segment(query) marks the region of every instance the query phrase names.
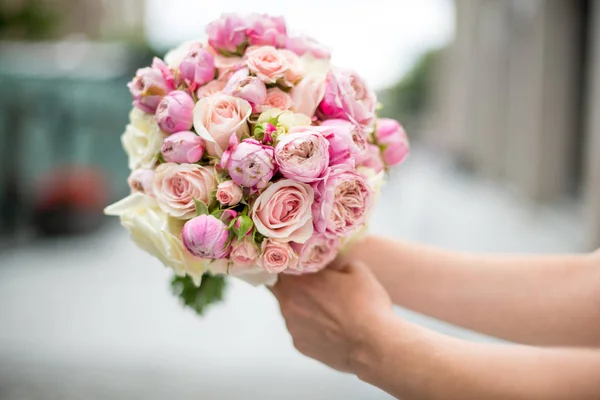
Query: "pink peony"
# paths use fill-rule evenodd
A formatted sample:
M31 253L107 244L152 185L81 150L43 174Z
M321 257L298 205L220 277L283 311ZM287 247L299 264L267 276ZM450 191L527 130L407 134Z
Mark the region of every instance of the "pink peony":
M183 227L182 232L182 241L187 250L193 255L205 259L222 259L228 256L231 248L228 243L229 233L226 226L223 222L211 215L200 215L186 222Z
M267 89L265 84L259 78L250 76L247 67L234 73L229 80L224 90L225 93L238 97L247 101L253 106L253 108L264 103L267 97Z
M202 158L204 151L204 143L202 139L192 131L182 131L174 134L166 138L163 142L161 152L165 161L171 163L178 163L182 164L186 163L190 164L198 162Z
M268 238L264 240L261 247L262 253L259 264L264 270L270 273L280 273L289 268L296 268L298 261L298 255L290 245L290 244L280 240Z
M224 181L218 185L216 195L217 200L224 206L235 206L242 200L243 196L243 192L240 186L236 185L233 181Z
M285 44L285 48L290 50L301 57L307 53L318 59L329 59L331 55L330 51L324 46L313 39L304 37L287 37Z
M193 119L193 111L195 103L190 95L183 91L173 91L163 98L157 107L156 114L157 123L163 131L170 134L171 133L186 131L192 127Z
M250 45L267 45L271 46L282 47L285 43L287 35L287 29L283 17L273 17L266 15L253 14L249 19L248 27L246 30Z
M206 142L207 150L210 155L221 155L223 151L227 148L230 137L234 134L239 138L249 133L249 127L247 122L252 112L252 106L246 100L223 94L217 94L200 99L196 104L194 111L194 127L196 131Z
M320 130L324 137L328 140L329 144L330 165L335 165L348 163L352 166L361 162L367 157L367 142L363 134L357 126L346 120L335 119L324 121L321 125Z
M133 193L134 192L139 192L153 197L152 184L153 178L155 173L154 170L144 169L137 169L131 173L128 179L128 183Z
M191 51L181 62L179 66L180 75L183 81L189 86L191 91L195 91L199 87L213 80L216 72L213 55L207 50L203 48L199 48Z
M182 219L188 219L194 217L196 214L194 199L201 201L209 206L212 202L213 193L216 189L217 185L214 169L194 164L182 164L166 163L158 166L153 180L153 191L160 207L163 211L175 218Z
M324 119L331 119L335 118L346 119L359 125L364 126L370 125L373 121L375 113L376 99L375 94L367 87L365 83L355 72L348 70L344 70L338 73L329 73L327 80L327 85L325 95L323 100L320 104L319 109Z
M382 154L385 165L392 166L400 164L406 157L409 153L410 150L407 136L402 126L396 121L392 119L384 119L386 118L377 120L376 133L377 142L385 147Z
M308 185L288 179L276 182L265 189L255 201L251 209L250 215L258 232L267 237L287 241L293 241L299 243L305 243L313 233L311 206L314 200L314 190Z
M266 83L274 83L284 78L288 70L288 62L286 56L274 47L270 46L264 46L262 47L252 47L247 50L245 57L248 68L253 73L259 78Z
M325 96L326 84L326 79L318 74L313 74L302 78L298 84L292 89L290 93L293 103L292 110L298 113L301 113L312 117Z
M282 137L275 148L275 159L280 171L284 177L301 182L308 183L315 182L321 178L329 166L329 142L313 127L299 127L293 129L290 133Z
M230 256L234 268L247 268L255 266L257 264L259 256L259 252L257 247L249 238L245 238L240 241L236 239L233 240Z
M321 270L334 260L341 245L340 239L336 237L328 236L321 234L315 234L307 242L302 245L294 244L292 245L299 254L299 261L298 266L294 269L288 269L285 273L313 273Z
M380 149L377 145L369 144L368 146L367 153L366 157L360 162L361 167L362 166L368 167L372 169L377 173L381 172L385 167L382 157Z
M175 89L174 79L170 70L166 64L160 58L154 58L152 66L140 69L138 69L135 78L127 85L134 99L134 106L149 114L153 114L164 96L165 96Z
M354 170L344 165L332 167L326 177L315 185L315 192L316 200L313 206L314 225L317 232L342 237L349 235L364 224L367 214L373 204L373 193L365 178Z
M239 51L241 46L243 45L247 38L245 33L247 26L246 22L239 16L235 14L224 14L221 18L209 24L206 29L208 37L209 44L217 49L231 53L235 53Z
M275 172L274 149L270 146L266 146L254 139L246 139L240 143L234 142L224 154L221 160L221 166L227 169L233 181L240 186L255 189L259 189L263 188L269 183Z

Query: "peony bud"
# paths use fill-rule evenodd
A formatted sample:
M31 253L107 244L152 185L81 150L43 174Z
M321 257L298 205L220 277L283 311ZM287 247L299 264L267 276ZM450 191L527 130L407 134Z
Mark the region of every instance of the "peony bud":
M225 181L218 185L216 196L217 200L224 206L232 206L237 205L241 201L243 196L243 192L241 188L232 181Z
M225 224L220 220L211 215L201 215L186 222L182 230L182 240L184 245L192 255L206 259L222 259L227 257L230 251L229 236L229 232Z
M210 45L217 49L232 53L236 53L246 40L246 36L245 32L246 26L246 22L239 16L235 14L225 14L217 20L212 22L207 26L206 31Z
M198 162L202 158L204 151L204 141L197 135L190 131L182 131L174 134L164 139L161 152L166 162L183 164L185 163L190 164Z
M386 165L391 166L400 164L406 157L409 153L409 144L407 136L402 126L396 120L384 118L377 121L376 132L376 136L378 143L384 147L382 158Z
M170 70L166 64L158 58L154 58L152 66L144 68L138 70L133 80L129 82L128 87L133 97L134 102L134 106L149 114L153 114L163 97L175 89L174 79Z
M267 146L254 139L246 139L239 144L231 146L223 156L222 161L223 167L228 169L229 174L234 182L241 186L256 189L260 189L265 187L273 176L275 172L274 150L271 146Z
M179 69L181 77L186 84L190 87L191 91L195 91L199 87L213 80L216 72L213 55L207 50L202 48L191 50L191 52L181 62Z
M224 210L221 215L220 220L227 224L228 224L236 218L237 218L238 214L239 213L234 210L229 209L225 210Z
M131 173L128 179L128 183L133 193L134 192L140 192L148 195L153 196L152 183L155 172L153 170L145 169L137 169Z
M257 105L261 105L265 102L267 95L267 91L265 83L258 78L257 77L249 76L249 70L245 68L234 73L229 80L223 92L248 101L255 109Z
M192 127L193 121L193 111L195 104L191 96L185 92L181 91L175 91L164 97L158 106L156 113L156 118L159 125L162 130L167 133L174 133L188 130Z

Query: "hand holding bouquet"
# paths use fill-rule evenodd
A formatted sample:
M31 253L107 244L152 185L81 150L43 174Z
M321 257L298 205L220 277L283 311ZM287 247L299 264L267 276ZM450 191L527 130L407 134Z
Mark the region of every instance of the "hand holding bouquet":
M408 141L403 129L396 121L376 118L376 96L355 72L331 68L328 50L312 39L289 36L283 19L264 15L225 15L207 26L207 41L187 42L166 55L165 60L155 59L150 67L139 69L129 86L135 104L121 142L129 158L131 195L106 209L106 214L118 216L138 246L175 271L174 287L187 304L201 313L206 305L221 298L224 276L234 276L254 284L273 284L280 273L297 274L318 272L333 260L341 247L364 229L377 197L386 168L400 163L408 153Z

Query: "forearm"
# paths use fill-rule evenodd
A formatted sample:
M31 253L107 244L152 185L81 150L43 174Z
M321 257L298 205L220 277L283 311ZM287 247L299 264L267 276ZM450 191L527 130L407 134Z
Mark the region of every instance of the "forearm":
M543 400L576 399L597 399L600 392L600 352L589 350L552 349L523 346L495 345L470 343L451 338L397 320L378 327L377 332L362 344L353 355L353 365L357 374L361 379L378 387L399 398L415 400L459 399L463 400L476 399L500 400L511 399Z
M388 291L396 304L483 333L526 344L600 346L600 264L590 256L559 256L545 257L472 255L440 250L379 237L368 237L351 248L346 257L366 262Z

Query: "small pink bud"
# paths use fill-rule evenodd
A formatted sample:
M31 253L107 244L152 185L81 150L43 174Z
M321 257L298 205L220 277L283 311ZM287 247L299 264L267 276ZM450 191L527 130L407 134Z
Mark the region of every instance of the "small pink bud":
M192 255L206 259L222 259L228 256L231 247L228 243L229 233L225 224L220 220L211 215L201 215L186 222L182 230L182 240L184 245Z
M238 204L242 200L243 194L241 187L236 184L232 181L225 181L218 185L216 196L217 200L224 206L233 206Z
M137 169L131 173L128 179L128 183L130 187L133 192L138 192L153 196L152 183L155 172L153 170L145 169Z
M193 121L193 112L195 104L194 101L190 95L183 91L175 91L164 97L158 106L156 113L157 122L162 130L169 134L188 130L192 127Z
M182 131L174 134L164 139L161 151L164 159L168 162L181 164L186 163L190 164L198 162L202 158L204 151L204 142L199 136L192 132L188 131Z
M228 209L229 210L224 210L222 214L220 220L227 224L228 224L239 215L237 211Z
M155 58L151 67L142 68L138 70L133 80L129 82L128 87L133 97L134 102L134 106L149 114L153 114L163 97L175 89L174 79L169 68L162 60Z
M257 77L249 76L249 70L245 68L234 73L229 80L224 90L224 92L233 96L244 99L250 103L255 107L261 105L265 102L267 95L267 89L265 83Z
M391 166L400 164L406 157L409 153L410 150L407 136L402 126L396 120L384 118L377 121L376 132L376 137L379 144L385 147L382 157L386 165Z
M179 67L181 77L193 92L199 87L213 80L215 76L216 69L214 63L214 58L208 50L201 48L193 50L184 58Z

